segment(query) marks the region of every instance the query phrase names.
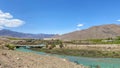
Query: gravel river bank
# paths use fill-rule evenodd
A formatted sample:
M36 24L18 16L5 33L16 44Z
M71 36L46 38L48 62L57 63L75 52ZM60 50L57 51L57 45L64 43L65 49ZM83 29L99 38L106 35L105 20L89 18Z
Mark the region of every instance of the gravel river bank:
M32 53L27 53L15 51L9 50L0 50L0 68L86 68L84 66L80 65L78 65L65 59L48 56L46 54L46 56L34 54Z

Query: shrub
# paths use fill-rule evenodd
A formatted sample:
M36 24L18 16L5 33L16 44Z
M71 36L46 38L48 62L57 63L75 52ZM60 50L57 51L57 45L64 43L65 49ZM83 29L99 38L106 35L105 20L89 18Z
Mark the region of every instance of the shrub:
M15 48L16 47L12 44L6 44L5 46L9 48L10 50L14 50Z
M58 46L61 48L63 48L64 47L62 43Z

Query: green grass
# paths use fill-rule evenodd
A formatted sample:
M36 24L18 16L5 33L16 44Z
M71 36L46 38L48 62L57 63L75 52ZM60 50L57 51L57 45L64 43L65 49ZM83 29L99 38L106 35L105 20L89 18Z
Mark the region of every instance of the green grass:
M70 49L50 49L52 50L46 49L32 48L32 50L44 52L52 54L66 55L74 56L78 56L87 57L92 57L105 58L120 58L120 51L106 51L92 50L84 50Z

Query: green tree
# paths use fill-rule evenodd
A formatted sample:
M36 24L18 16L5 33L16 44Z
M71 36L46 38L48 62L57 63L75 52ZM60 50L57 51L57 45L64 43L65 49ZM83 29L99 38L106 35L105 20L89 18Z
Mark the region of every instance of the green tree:
M63 48L64 47L62 42L59 46L61 48Z

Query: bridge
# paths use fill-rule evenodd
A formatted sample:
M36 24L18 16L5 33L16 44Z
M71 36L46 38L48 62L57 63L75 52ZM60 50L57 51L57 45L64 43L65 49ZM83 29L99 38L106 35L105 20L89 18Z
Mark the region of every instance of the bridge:
M47 46L44 44L41 44L37 45L15 45L16 48L22 47L27 48L41 48Z

